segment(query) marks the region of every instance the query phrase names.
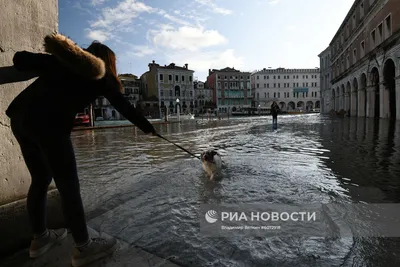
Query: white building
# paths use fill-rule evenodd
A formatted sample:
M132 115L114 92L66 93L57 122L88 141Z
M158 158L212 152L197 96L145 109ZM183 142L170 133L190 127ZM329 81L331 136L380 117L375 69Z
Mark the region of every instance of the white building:
M273 100L277 102L283 111L320 109L320 72L318 68L314 69L287 69L283 68L273 69L265 69L251 73L251 84L255 94L255 106L269 107Z
M194 91L195 89L195 107L198 113L199 112L207 108L213 103L213 94L212 89L208 88L205 87L205 83L200 81L196 81L195 84Z
M321 52L319 56L320 58L320 78L321 100L321 113L327 113L332 109L330 105L331 105L330 101L332 97L331 94L331 60L331 51L330 47L329 47L322 52Z

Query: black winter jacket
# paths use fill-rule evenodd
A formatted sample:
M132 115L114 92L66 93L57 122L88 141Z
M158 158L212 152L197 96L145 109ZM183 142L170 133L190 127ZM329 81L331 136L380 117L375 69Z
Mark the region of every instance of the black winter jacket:
M112 76L106 74L104 62L86 51L80 48L70 40L59 34L45 37L46 51L53 54L34 53L23 51L15 53L13 60L15 68L20 71L35 72L38 78L15 98L9 106L6 113L11 119L15 116L23 119L25 124L34 127L50 129L64 133L71 133L75 116L96 99L100 96L104 96L121 114L145 133L155 132L154 127L143 115L126 100L120 90L120 83Z

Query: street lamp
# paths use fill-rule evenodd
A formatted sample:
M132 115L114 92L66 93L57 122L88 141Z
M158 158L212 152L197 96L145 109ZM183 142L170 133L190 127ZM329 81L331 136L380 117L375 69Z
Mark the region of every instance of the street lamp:
M260 113L261 107L260 103L258 106L258 112L260 116L261 114Z
M180 121L180 107L179 103L180 101L177 97L176 101L177 105L177 116L179 123Z

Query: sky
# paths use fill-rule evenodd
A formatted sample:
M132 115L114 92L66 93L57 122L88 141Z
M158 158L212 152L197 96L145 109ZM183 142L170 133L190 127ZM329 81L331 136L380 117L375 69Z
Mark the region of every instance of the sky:
M193 76L202 81L206 80L209 69L219 69L227 67L233 67L238 70L251 72L265 68L319 68L318 54L327 48L355 0L147 0L59 0L59 33L66 35L84 48L88 47L93 40L97 40L107 45L116 53L118 73L130 73L139 76L148 70L148 65L153 60L163 66L172 63L182 67L186 62L190 69L195 71Z

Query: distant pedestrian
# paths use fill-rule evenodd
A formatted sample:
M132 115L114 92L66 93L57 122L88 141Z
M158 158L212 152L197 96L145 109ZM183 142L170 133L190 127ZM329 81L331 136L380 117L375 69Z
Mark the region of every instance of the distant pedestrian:
M147 134L156 132L151 123L123 97L121 84L117 76L115 53L106 46L98 42L93 42L85 51L66 37L59 34L53 34L45 37L45 51L50 54L34 53L24 51L16 52L13 59L14 67L19 71L36 73L37 79L13 100L5 113L11 118L11 128L18 142L26 164L31 176L31 183L27 198L27 208L33 234L33 238L30 248L30 257L35 258L43 254L56 243L67 237L67 229L48 230L46 224L46 201L48 187L53 178L61 197L64 216L67 225L70 229L75 243L72 259L72 266L81 266L112 253L116 247L116 239L90 238L88 233L82 201L74 151L70 136L72 130L75 115L89 105L100 96L106 97L115 108L126 118Z
M280 109L277 103L274 101L271 106L271 112L273 120L272 119L273 126L276 130L277 126L277 118L278 114L280 111Z

